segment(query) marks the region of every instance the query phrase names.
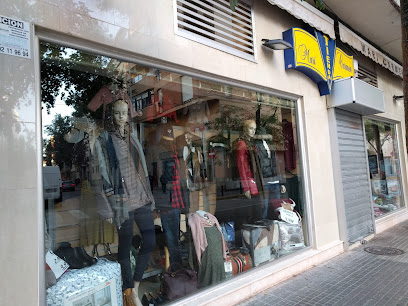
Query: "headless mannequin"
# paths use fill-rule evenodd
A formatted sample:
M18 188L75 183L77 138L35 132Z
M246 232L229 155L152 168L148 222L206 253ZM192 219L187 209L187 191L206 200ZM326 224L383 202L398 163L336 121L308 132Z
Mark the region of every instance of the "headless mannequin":
M189 225L191 232L192 243L190 246L190 266L198 270L198 284L200 289L210 285L216 284L225 279L225 274L224 261L226 257L227 246L223 237L220 226L217 219L211 214L205 211L197 210L196 212L188 215ZM196 258L196 264L193 263L193 258ZM195 251L193 256L193 247Z
M267 218L268 207L269 203L269 199L280 199L280 194L286 192L286 188L281 182L281 175L279 175L276 163L276 155L271 146L273 137L269 134L266 134L265 128L260 127L257 132L260 133L254 136L254 144L257 149L257 152L261 163L263 180L265 185L265 192L264 207L262 215L263 220Z

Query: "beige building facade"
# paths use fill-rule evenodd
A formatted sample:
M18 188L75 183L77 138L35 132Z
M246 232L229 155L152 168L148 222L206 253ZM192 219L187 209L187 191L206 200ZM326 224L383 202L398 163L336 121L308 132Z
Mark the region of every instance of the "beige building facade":
M181 305L213 305L218 304L231 305L298 273L342 253L360 241L347 241L347 202L341 174L342 160L335 148L339 148L333 128L336 110L328 105L327 95L321 96L317 85L305 75L292 69L285 70L284 51L268 49L262 45L262 39L281 38L284 31L294 27L303 28L306 24L278 6L259 0L248 3L252 24L253 50L244 56L186 37L177 27L177 7L182 1L167 0L163 1L60 1L35 0L31 1L16 1L12 4L2 5L0 16L26 22L30 27L27 35L30 53L29 58L0 53L1 78L0 133L0 197L3 209L1 216L2 231L1 240L3 246L0 257L3 269L0 304L12 303L16 305L44 305L46 300L44 228L43 161L43 141L40 48L41 42L59 45L145 67L153 67L173 73L266 95L294 103L296 148L298 168L297 174L302 177L301 188L303 228L306 244L302 250L250 270L218 285L207 288L175 302ZM354 58L359 68L363 67L375 72L377 80L377 88L383 92L384 111L362 117L377 122L386 122L394 132L393 145L386 144L385 151L398 155L399 206L378 218L373 216L373 231L360 239L366 239L408 218L406 206L408 184L406 180L407 166L403 101L392 97L402 95L402 79L357 51ZM324 13L307 7L317 18ZM374 203L376 198L367 200L369 206ZM373 188L369 180L370 195Z

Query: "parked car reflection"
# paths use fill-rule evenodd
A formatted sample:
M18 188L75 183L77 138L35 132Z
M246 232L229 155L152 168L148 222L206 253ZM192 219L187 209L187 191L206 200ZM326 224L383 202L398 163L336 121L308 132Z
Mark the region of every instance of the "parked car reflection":
M62 190L65 191L75 191L75 187L76 187L75 183L73 181L67 180L68 181L63 181L62 184Z

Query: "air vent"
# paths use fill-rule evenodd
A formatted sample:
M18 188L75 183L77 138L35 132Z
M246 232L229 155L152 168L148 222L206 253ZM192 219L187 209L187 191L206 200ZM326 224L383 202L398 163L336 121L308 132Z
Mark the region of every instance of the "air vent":
M375 73L370 71L367 69L361 66L359 66L358 69L357 78L376 87L378 87L377 77Z
M184 37L249 60L254 60L253 28L252 27L252 8L241 1L233 12L230 8L228 0L175 0L177 4L177 11L176 15L177 21L177 34Z

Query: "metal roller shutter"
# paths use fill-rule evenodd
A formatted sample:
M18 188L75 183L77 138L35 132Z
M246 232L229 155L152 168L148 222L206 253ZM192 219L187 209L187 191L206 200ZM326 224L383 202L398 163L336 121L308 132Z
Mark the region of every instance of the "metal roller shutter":
M374 222L372 212L370 189L370 181L368 175L368 169L363 128L362 116L342 110L336 109L335 113L340 160L340 164L342 181L348 238L350 244L360 240L370 234L374 231Z

